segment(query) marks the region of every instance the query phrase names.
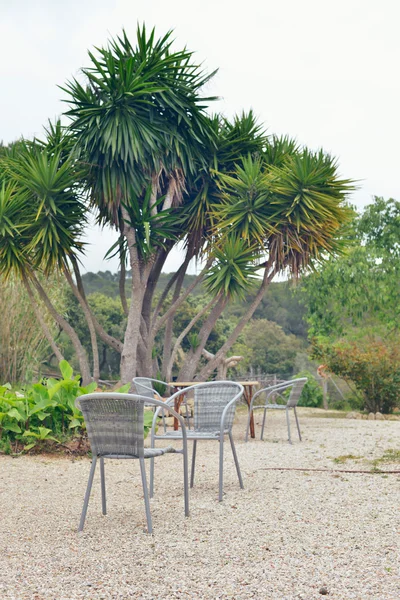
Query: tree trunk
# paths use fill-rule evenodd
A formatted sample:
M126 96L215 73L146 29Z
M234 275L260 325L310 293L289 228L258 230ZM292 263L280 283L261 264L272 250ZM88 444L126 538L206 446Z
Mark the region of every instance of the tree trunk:
M163 376L166 376L167 367L171 354L172 345L173 325L174 315L171 315L166 323L163 348L162 371ZM175 287L174 293L172 299L172 305L179 298L184 280L186 274L187 268L192 257L187 253L185 260L182 266L184 267L180 272L176 282Z
M127 240L129 251L130 264L132 272L132 278L131 299L128 316L127 326L125 334L123 350L121 356L121 379L123 383L129 382L137 375L138 357L138 349L140 338L140 331L142 318L143 302L147 284L154 262L150 258L146 263L139 255L136 246L135 230L130 225L129 215L124 207L120 206L124 220L124 226L123 230Z
M192 381L195 375L199 361L208 339L211 332L214 327L216 322L222 313L228 301L226 297L221 296L207 318L202 327L200 333L200 339L199 346L193 351L191 350L188 354L183 366L182 367L179 374L179 379L182 381Z
M93 379L97 382L99 381L100 377L99 354L97 338L91 312L87 303L80 293L77 287L73 282L71 274L66 266L64 266L64 273L69 284L83 311L89 330L91 341L93 360Z
M37 305L36 299L28 281L27 277L23 274L22 276L23 282L35 314L39 322L44 334L50 345L58 361L64 360L64 356L62 354L41 313Z
M119 291L120 295L121 303L125 316L128 316L128 312L129 312L127 303L125 287L126 275L125 258L120 254L120 266L119 287Z
M92 381L87 353L85 349L81 343L77 334L73 327L57 312L33 271L31 271L32 280L38 292L40 297L52 316L69 337L74 347L79 363L83 386L87 385Z
M206 379L218 366L220 360L224 358L243 330L245 326L251 318L263 298L267 288L276 273L274 269L270 274L268 271L268 266L265 267L263 280L256 296L250 306L226 341L218 351L213 359L209 361L209 363L203 367L196 378L200 381L206 380Z
M213 298L210 302L201 309L190 322L187 326L181 333L177 339L174 346L169 359L166 370L165 375L165 381L171 381L172 375L172 371L176 356L180 346L184 338L189 332L196 323L211 307L215 303L217 299Z
M169 244L166 248L159 249L150 272L143 301L141 328L141 337L139 341L137 361L137 372L141 375L151 377L157 375L157 370L154 370L154 361L152 357L152 346L149 345L150 339L149 332L151 328L153 304L153 298L158 280L163 267L171 248Z
M143 294L140 293L140 290L133 290L132 293L128 316L127 326L125 334L123 350L121 356L121 379L122 383L127 383L132 381L132 378L136 376L137 366L137 355L140 332L141 313L143 301Z

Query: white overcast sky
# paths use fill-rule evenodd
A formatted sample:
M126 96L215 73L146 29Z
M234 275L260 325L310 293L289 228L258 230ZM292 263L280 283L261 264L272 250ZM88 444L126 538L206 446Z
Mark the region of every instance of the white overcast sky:
M338 158L342 176L360 180L360 187L351 200L361 209L376 195L400 199L399 154L400 126L400 70L400 0L205 0L197 2L181 0L0 0L0 139L7 143L21 136L28 138L40 133L48 118L53 118L63 111L61 85L88 63L87 49L101 45L124 28L133 39L137 22L145 22L149 28L155 26L159 36L174 28L177 48L185 46L194 51L208 70L220 70L205 92L222 98L213 108L230 116L244 109L253 109L270 133L288 134L313 149L321 147ZM89 237L91 245L84 263L87 270L117 270L117 263L101 261L113 238L111 234L93 229ZM176 254L168 264L166 270L174 270L179 263Z

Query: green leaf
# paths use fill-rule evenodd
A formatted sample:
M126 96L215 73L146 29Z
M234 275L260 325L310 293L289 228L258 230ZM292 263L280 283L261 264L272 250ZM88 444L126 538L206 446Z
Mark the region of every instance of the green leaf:
M64 379L67 380L71 379L73 374L73 369L66 360L62 360L59 364L59 368Z
M29 450L35 446L36 446L37 442L33 442L31 443L30 443L24 446L24 451L28 451Z

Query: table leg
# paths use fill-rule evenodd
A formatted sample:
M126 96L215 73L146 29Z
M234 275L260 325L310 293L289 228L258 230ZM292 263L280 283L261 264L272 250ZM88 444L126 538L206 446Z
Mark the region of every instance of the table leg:
M174 410L178 413L183 400L184 395L179 395L181 396L177 396L174 401ZM179 428L179 423L177 418L175 416L174 419L174 431L177 431Z
M245 386L243 395L245 399L248 406L249 411L252 398L252 386ZM250 419L250 432L251 438L255 438L254 416L252 411Z

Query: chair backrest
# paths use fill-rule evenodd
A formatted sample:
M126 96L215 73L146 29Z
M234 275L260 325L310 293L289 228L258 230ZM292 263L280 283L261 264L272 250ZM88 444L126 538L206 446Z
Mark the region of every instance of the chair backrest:
M303 388L308 379L306 378L301 378L293 380L285 383L290 384L291 390L289 398L287 404L288 407L296 407L300 398Z
M107 393L95 393L81 396L76 400L76 406L82 411L85 421L91 447L93 455L114 455L143 457L144 451L144 405L149 401L146 397L129 394Z
M154 398L156 394L157 398L162 398L155 388L155 384L165 385L167 389L169 387L167 383L154 379L146 377L133 377L133 383L135 387L137 394L150 398Z
M221 425L221 417L228 403L234 399L239 400L243 392L243 388L239 383L228 381L217 381L215 382L200 383L193 387L194 397L194 429L198 431L214 431L219 429ZM233 423L235 413L236 403L233 403L228 409L225 418L224 429L231 430Z

